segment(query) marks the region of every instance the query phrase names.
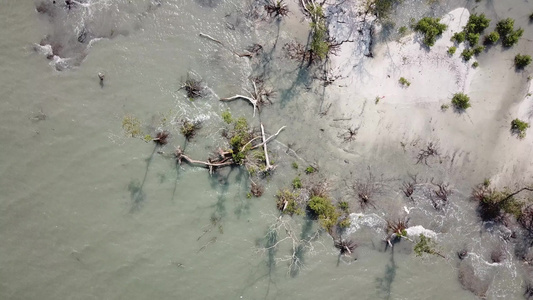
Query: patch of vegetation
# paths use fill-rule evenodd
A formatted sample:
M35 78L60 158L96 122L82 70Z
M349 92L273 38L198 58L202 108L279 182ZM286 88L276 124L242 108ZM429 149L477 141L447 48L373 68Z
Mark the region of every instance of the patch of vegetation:
M525 55L517 54L514 59L514 63L516 68L518 69L522 69L524 68L531 63L532 59L530 55Z
M490 19L486 18L486 17L483 13L479 15L475 14L470 15L469 19L464 29L466 33L472 33L481 34L490 24Z
M287 5L284 2L284 0L268 0L264 7L266 11L270 17L287 16L289 12Z
M442 104L441 106L441 110L446 111L448 108L449 110L449 105L447 104Z
M469 43L470 47L474 47L478 42L480 37L480 34L476 33L468 33L466 37L466 38Z
M474 53L475 52L471 49L464 49L461 54L462 58L466 61L468 61L473 57Z
M523 33L523 29L520 28L514 31L514 19L508 18L502 20L498 22L496 26L496 30L499 34L502 41L502 45L505 47L510 47L517 43L519 39Z
M418 243L416 244L414 248L414 252L416 253L416 256L421 256L425 253L433 255L437 255L443 257L444 259L444 256L438 252L435 248L436 246L434 242L428 237L422 234L420 234L419 239L420 239Z
M450 55L452 55L456 52L457 48L455 46L451 46L450 48L449 46L447 53Z
M521 217L522 213L523 202L513 197L516 193L512 193L507 187L501 191L494 189L490 187L490 181L485 181L484 183L477 186L472 193L472 198L478 202L478 213L483 221L503 221L503 214L506 213L514 216L517 220Z
M470 107L471 107L471 104L469 103L470 99L466 94L462 93L455 93L451 101L452 105L458 110L465 110Z
M318 218L318 219L322 227L324 227L329 233L337 223L339 216L339 214L336 209L331 200L327 197L313 196L308 203L308 208L310 212L312 217Z
M199 123L187 120L182 120L182 124L180 129L181 133L185 136L188 141L189 141L193 138L196 133L196 131L200 128L200 124Z
M457 32L452 35L451 40L453 42L455 42L459 44L465 41L466 37L466 36L465 32Z
M484 44L487 45L496 44L500 38L500 36L497 31L494 31L484 37Z
M480 65L479 64L477 61L473 63L472 66L474 68L476 68Z
M312 31L312 36L310 45L310 49L312 56L317 57L324 60L328 53L330 48L330 44L328 42L327 28L324 14L322 6L318 5L311 4L306 8L310 13L312 18L312 22L310 24Z
M229 110L227 111L223 111L221 115L225 123L230 124L233 122L232 116L230 111Z
M123 118L122 123L122 127L126 133L128 135L132 137L138 137L143 135L141 128L141 123L137 117L130 115L125 115Z
M409 29L405 26L401 26L398 30L398 32L401 36L405 36L407 34L408 30Z
M392 9L396 4L401 3L402 0L374 0L373 3L369 2L370 5L373 12L379 19L383 19L388 18Z
M424 17L415 24L414 28L415 30L422 33L424 36L423 43L429 47L433 46L436 41L437 36L441 35L446 29L447 25L440 23L440 19L438 18Z
M292 164L292 168L294 169L298 169L299 167L298 163L297 162L293 162Z
M299 194L298 192L292 192L287 189L283 189L278 192L276 196L277 199L276 204L277 208L283 213L286 214L291 215L295 214L300 215L304 212L300 207L297 200L298 200Z
M401 85L409 87L411 84L408 80L403 77L402 76L399 80L399 82Z
M475 55L477 56L482 53L485 49L485 47L483 46L478 46L472 49L472 50L474 54Z
M343 211L345 213L349 213L349 203L346 201L340 201L338 204L339 209Z
M341 228L349 228L351 224L351 219L347 216L342 219L342 220L338 222L338 226Z
M302 183L300 177L297 176L297 177L293 179L292 184L292 185L294 189L298 189L302 188Z
M229 137L232 156L233 159L236 164L242 164L246 156L246 153L251 147L249 143L245 148L246 143L252 139L252 134L246 119L241 117L233 121L234 128L228 137Z
M529 123L523 121L517 118L511 121L511 131L519 136L519 138L524 138L526 135L526 130L530 127Z
M306 174L311 174L317 172L316 168L315 168L312 166L308 166L305 170Z

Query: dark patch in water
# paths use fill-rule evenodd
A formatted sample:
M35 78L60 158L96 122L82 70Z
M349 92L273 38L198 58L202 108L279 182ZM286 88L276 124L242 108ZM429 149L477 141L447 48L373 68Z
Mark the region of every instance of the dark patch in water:
M220 2L220 0L196 0L197 3L201 6L205 7L214 8L218 6Z
M87 55L92 40L103 38L110 39L120 35L128 35L131 29L138 27L139 18L154 11L161 6L161 0L145 0L140 3L123 0L109 1L80 0L76 1L66 0L36 0L35 5L36 10L46 22L48 33L39 43L40 47L36 45L35 50L43 54L47 59L52 60L57 70L61 71L81 64Z

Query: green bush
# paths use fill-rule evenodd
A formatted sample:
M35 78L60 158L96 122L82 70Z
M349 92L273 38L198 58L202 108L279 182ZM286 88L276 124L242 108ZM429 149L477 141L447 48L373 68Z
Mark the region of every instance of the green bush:
M447 25L440 23L440 19L438 18L424 17L416 24L414 28L415 30L424 34L424 38L423 43L429 47L433 46L436 40L437 36L441 35L446 29Z
M526 66L530 64L532 60L531 57L532 56L526 55L517 54L514 59L514 63L516 68L521 69L525 68Z
M479 64L477 61L473 63L472 66L474 68L476 68L480 65Z
M332 203L330 199L326 197L313 196L309 202L308 205L309 210L312 216L318 218L321 224L326 230L330 231L337 222L339 215L335 207Z
M472 50L474 54L475 55L477 56L483 52L484 49L485 51L485 47L483 46L478 46L472 49Z
M293 162L292 164L292 168L297 169L299 168L299 166L297 162Z
M500 35L501 36L506 36L514 31L514 20L510 18L508 18L499 21L496 26L496 30Z
M451 41L455 42L459 44L465 41L466 37L466 36L465 32L457 32L453 34L451 38Z
M293 179L292 184L292 185L294 189L298 189L302 188L302 183L300 177L297 176L297 177Z
M278 191L276 197L277 199L276 204L277 208L285 214L293 215L294 214L299 214L297 215L303 214L303 210L299 206L297 200L299 196L299 192L292 192L286 189Z
M466 38L469 43L470 47L474 47L478 42L480 37L480 34L478 33L468 33Z
M526 130L530 127L528 123L517 118L511 121L511 130L512 132L517 134L520 138L524 138L526 134Z
M225 112L221 112L223 113L221 114L224 121L225 122L228 124L232 123L233 121L231 113L228 111L223 111Z
M500 39L500 35L495 31L492 32L484 37L484 44L489 45L494 44Z
M453 97L451 102L454 107L459 110L465 110L470 107L471 107L471 104L469 103L470 99L466 94L462 93L455 93Z
M401 26L398 30L399 34L402 36L406 35L406 34L408 30L409 29L405 26Z
M469 61L472 57L474 55L474 51L471 49L464 49L462 53L461 54L461 55L465 61Z
M339 210L340 208L343 212L348 213L349 211L349 203L345 201L342 201L338 203Z
M457 48L454 46L450 46L452 47L449 47L447 52L449 55L453 55L456 51Z
M470 16L466 26L465 27L465 31L469 33L475 33L479 34L483 32L489 25L491 20L487 18L486 18L484 14L476 15L478 14L472 14Z
M408 80L403 77L402 76L399 80L399 82L401 85L409 87L411 84Z
M502 41L502 45L505 47L510 47L517 43L523 33L523 29L520 28L514 31L514 20L510 18L506 19L502 20L497 23L496 30L499 34Z
M306 174L316 173L315 172L317 171L314 167L310 166L308 166L305 170Z

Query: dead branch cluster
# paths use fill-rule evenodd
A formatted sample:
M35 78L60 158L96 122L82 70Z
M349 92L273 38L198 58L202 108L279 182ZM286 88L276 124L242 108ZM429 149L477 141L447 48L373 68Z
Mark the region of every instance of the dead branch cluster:
M338 249L340 250L340 254L343 255L351 255L353 252L358 246L356 242L350 239L340 239L334 241L334 246Z
M370 206L376 209L374 196L379 190L380 184L376 182L374 176L370 171L369 176L366 180L362 181L356 181L351 187L354 192L358 197L361 208L364 209Z
M348 130L339 136L339 137L343 139L343 142L350 142L354 141L357 135L359 128L360 127L351 127L347 129Z
M234 96L226 98L221 98L220 101L231 101L239 99L243 99L251 103L253 107L253 116L255 116L256 110L260 110L263 105L268 104L272 104L271 98L276 94L272 89L265 86L265 81L261 78L257 77L250 79L253 87L253 92L247 91L250 96L246 96L238 94Z
M271 17L286 16L289 12L287 5L284 2L284 0L267 0L267 2L264 7L266 11L270 18Z
M449 184L445 183L434 183L432 178L431 183L437 188L430 191L429 196L430 197L428 197L432 203L432 204L436 210L441 210L447 204L448 200L448 196L452 193L449 189Z
M153 140L157 145L162 146L167 144L168 142L168 138L170 134L169 131L164 130L162 131L158 131L156 134L155 138L153 138Z
M435 156L439 156L439 150L438 143L434 142L429 142L425 148L420 149L419 153L417 155L417 160L416 164L423 163L429 166L428 163L428 159L431 157Z
M394 242L398 241L401 237L407 238L407 235L406 230L408 227L409 218L404 218L406 219L399 219L395 221L393 221L387 220L387 228L386 228L388 235L386 242L392 247Z
M266 165L263 171L265 172L269 172L277 167L271 164L268 156L267 143L277 136L286 126L281 127L278 132L266 138L264 127L261 123L261 136L256 136L253 130L249 131L246 136L248 141L244 141L244 146L239 149L232 149L228 150L218 149L213 157L208 158L206 161L195 160L186 155L183 150L179 147L176 149L175 154L177 161L180 165L184 161L190 164L208 168L212 175L218 168L236 165L246 164L246 162L254 162L253 158L248 155L250 150L253 150L263 146ZM253 194L261 194L260 189L252 189ZM236 136L227 136L230 141ZM257 138L262 138L262 142L257 142ZM242 136L237 137L242 139ZM240 143L238 146L241 147Z
M201 128L201 122L199 121L190 121L186 119L181 120L181 125L180 130L187 140L188 141L189 141L196 135L196 131Z
M186 79L180 88L181 89L185 90L186 94L189 99L193 99L201 97L204 95L204 87L202 81L193 78L188 74Z
M414 200L412 196L415 190L415 187L417 183L417 176L416 174L414 175L410 175L411 179L411 181L407 182L403 182L402 187L402 191L406 197L412 200Z

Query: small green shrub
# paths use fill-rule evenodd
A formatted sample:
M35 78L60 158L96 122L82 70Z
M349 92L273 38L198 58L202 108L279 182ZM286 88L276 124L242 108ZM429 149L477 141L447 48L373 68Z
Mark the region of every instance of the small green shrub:
M449 46L447 53L450 55L452 55L456 52L457 48L455 46L451 46L450 48Z
M517 118L511 121L511 131L516 134L521 138L524 138L526 134L526 130L530 127L529 123L523 121Z
M437 36L441 35L446 29L447 25L440 23L440 19L438 18L424 17L416 23L414 29L419 32L421 32L424 36L423 43L429 47L433 46L436 41Z
M498 22L496 26L496 30L499 34L502 41L502 45L505 47L510 47L517 43L523 33L523 29L520 28L514 31L514 19L508 18Z
M478 33L468 33L466 38L469 43L470 47L474 47L478 42L480 37L480 34Z
M292 168L294 169L298 169L299 167L298 163L297 162L293 162L292 164Z
M406 35L408 30L409 29L405 26L401 26L398 30L398 33L402 36Z
M461 54L461 55L465 61L469 61L472 57L474 55L474 51L471 49L464 49Z
M317 171L314 167L310 166L308 166L305 170L306 174L311 174L316 172Z
M471 104L469 103L470 99L466 94L462 93L455 93L453 97L451 102L454 107L458 110L465 110L470 107L471 107Z
M339 210L340 208L343 212L348 213L349 211L349 203L345 201L340 201L338 204Z
M125 115L123 118L122 123L122 127L126 133L128 135L132 137L138 137L142 135L143 134L141 128L141 123L139 119L134 116L130 115Z
M422 234L420 234L419 238L420 238L419 242L415 245L414 250L416 256L421 256L425 253L439 256L444 257L443 255L438 252L435 248L436 246L434 242L429 238Z
M459 44L465 41L466 37L466 36L465 32L457 32L452 35L451 40L453 42L455 42Z
M350 227L351 223L351 221L349 217L346 217L342 219L338 224L339 227L342 228L346 228Z
M300 215L303 214L303 210L300 207L297 200L298 200L299 194L298 192L292 192L286 189L278 191L276 196L277 200L276 203L276 207L285 214L293 215L294 214Z
M312 216L318 218L321 224L327 231L331 231L331 230L336 223L339 217L339 214L329 198L317 196L313 196L308 203L308 207L310 212Z
M233 122L232 116L230 111L223 111L221 115L225 123L229 124Z
M443 111L447 111L445 110L449 109L449 105L447 104L442 104L441 106L441 110Z
M514 63L516 68L518 69L522 69L524 68L531 63L532 60L531 56L527 55L525 55L517 54L514 59Z
M474 54L475 55L477 56L482 53L485 49L485 47L483 46L478 46L472 49L472 50Z
M402 76L399 80L399 82L401 85L409 87L411 84L408 80L403 77Z
M500 39L500 35L495 31L492 32L484 37L484 44L487 45L495 44Z
M489 25L491 20L487 18L484 14L476 15L478 14L473 14L471 15L470 15L469 19L465 27L465 31L469 33L475 33L479 34L483 32Z
M298 189L302 188L302 183L300 178L298 177L297 177L293 179L292 184L292 185L294 189Z
M480 65L479 64L477 61L473 63L472 66L474 68L476 68Z

